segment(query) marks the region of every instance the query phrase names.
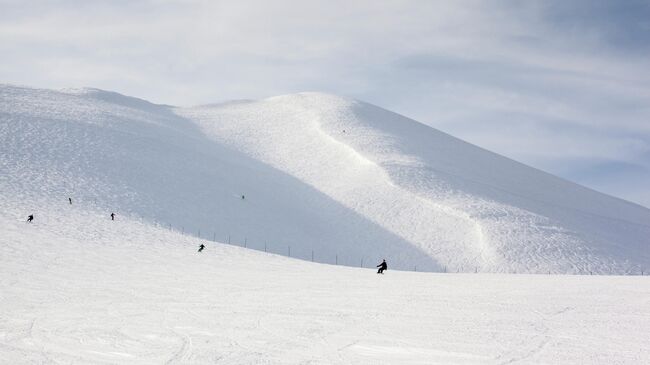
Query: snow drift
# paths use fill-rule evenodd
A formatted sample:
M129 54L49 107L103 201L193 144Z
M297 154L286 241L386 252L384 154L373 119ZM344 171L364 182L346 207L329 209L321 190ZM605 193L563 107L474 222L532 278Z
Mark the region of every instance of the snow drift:
M362 102L319 93L303 93L265 99L183 108L152 104L146 101L96 89L57 91L32 89L5 85L0 87L0 200L18 214L55 217L57 204L65 205L69 196L76 203L182 230L205 238L273 251L316 261L353 265L387 259L393 268L428 270L548 273L625 273L649 267L650 210L575 184L471 145L418 122Z

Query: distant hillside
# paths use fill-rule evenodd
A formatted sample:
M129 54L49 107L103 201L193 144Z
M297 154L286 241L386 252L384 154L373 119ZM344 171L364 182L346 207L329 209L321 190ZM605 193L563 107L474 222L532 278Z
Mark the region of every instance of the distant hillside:
M30 211L66 203L69 196L77 203L179 229L210 239L273 250L301 258L352 265L388 258L393 268L428 270L508 272L569 272L622 273L650 266L650 209L590 190L477 147L402 116L362 102L324 94L304 93L266 99L186 108L159 105L95 88L61 92L0 85L0 201ZM51 211L39 211L38 215L56 215Z

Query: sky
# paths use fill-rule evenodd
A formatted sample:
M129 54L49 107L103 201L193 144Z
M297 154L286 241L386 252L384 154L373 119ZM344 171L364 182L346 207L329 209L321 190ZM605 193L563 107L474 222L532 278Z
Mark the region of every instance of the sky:
M650 207L650 0L580 0L338 1L190 1L140 1L0 0L0 82L41 88L94 87L123 93L158 103L192 105L238 99L255 99L303 91L320 91L356 98L395 111L479 146L603 192Z

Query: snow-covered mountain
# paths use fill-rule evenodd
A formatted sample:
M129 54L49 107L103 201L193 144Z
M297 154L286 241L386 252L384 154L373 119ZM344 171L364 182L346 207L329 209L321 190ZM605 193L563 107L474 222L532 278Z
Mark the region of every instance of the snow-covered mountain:
M155 105L141 100L95 89L56 91L0 86L0 363L14 364L515 364L562 363L649 364L650 350L646 334L650 326L647 233L647 209L586 189L481 149L413 121L362 102L313 93L190 108ZM412 270L421 270L542 272L546 275L428 273L391 270L397 268ZM604 272L646 271L645 276L599 276L547 275L547 273ZM383 256L390 262L386 276L353 266L375 266ZM286 258L290 255L336 266ZM25 223L27 214L35 214L33 223ZM229 241L258 251L224 244Z
M126 217L136 218L220 241L236 243L302 258L323 262L356 265L387 258L393 268L439 271L525 272L536 273L625 273L650 267L650 209L593 191L472 145L417 122L367 103L319 93L303 93L253 101L243 101L187 108L156 105L143 100L94 89L51 91L4 85L0 87L0 200L5 209L20 218L32 212L37 218L54 219L71 196L74 203Z

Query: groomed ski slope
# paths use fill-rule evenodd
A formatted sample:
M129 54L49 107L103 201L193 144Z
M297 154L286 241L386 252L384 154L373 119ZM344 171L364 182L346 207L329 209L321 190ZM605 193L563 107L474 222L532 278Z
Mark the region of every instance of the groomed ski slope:
M265 99L186 108L157 105L138 99L96 89L56 91L1 85L0 96L0 200L25 207L22 214L45 213L32 207L72 197L75 202L90 203L106 211L141 217L147 222L169 225L205 238L242 243L261 249L265 244L284 254L291 247L291 256L320 262L352 265L389 258L393 268L457 272L578 273L637 273L650 267L650 210L579 186L464 142L412 120L363 102L319 93L303 93Z
M120 217L112 223L106 213L89 206L67 205L65 201L57 205L44 205L39 208L50 213L36 216L35 222L27 225L20 216L23 206L4 206L0 216L0 359L7 364L484 364L650 364L650 344L646 337L650 322L650 281L647 276L589 276L423 273L390 271L378 276L373 270L313 263L224 244L208 242L129 217ZM208 244L202 253L196 253L199 243Z

